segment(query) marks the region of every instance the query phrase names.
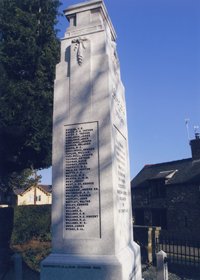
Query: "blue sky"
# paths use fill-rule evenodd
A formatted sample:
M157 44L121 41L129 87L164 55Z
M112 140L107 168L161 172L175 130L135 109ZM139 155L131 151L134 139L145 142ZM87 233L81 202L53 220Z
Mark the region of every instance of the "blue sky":
M104 1L117 34L117 48L120 61L122 81L125 85L128 121L131 179L141 170L144 165L186 158L191 156L190 148L185 125L185 119L189 118L190 137L194 138L194 131L193 127L200 124L200 4L199 0L106 0ZM68 25L67 21L64 17L59 19L58 27L60 30L58 37L62 38ZM51 170L43 172L43 183L51 184ZM63 0L61 11L69 6L81 2L74 0Z

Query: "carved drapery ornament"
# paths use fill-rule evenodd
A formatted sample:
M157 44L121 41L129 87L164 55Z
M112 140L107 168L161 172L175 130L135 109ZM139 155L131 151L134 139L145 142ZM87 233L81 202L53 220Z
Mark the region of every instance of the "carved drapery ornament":
M79 37L78 39L71 40L73 41L71 42L75 44L74 51L77 51L77 61L80 66L82 65L84 57L84 49L86 49L85 41L89 40L88 39Z

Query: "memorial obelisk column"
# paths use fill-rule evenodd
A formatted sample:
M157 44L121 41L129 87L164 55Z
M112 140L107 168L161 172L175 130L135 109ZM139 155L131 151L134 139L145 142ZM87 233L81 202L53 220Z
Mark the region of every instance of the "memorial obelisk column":
M132 227L128 143L124 89L121 81L119 63L116 48L116 35L103 1L89 1L71 6L64 12L70 24L61 43L61 60L56 69L56 75L54 95L53 144L53 193L52 216L52 253L41 263L41 280L74 280L78 279L99 280L141 280L140 248L133 242Z

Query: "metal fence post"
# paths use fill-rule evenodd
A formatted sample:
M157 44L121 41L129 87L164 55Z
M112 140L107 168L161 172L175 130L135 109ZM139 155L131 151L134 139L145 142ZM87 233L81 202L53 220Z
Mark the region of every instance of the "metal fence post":
M167 258L167 254L163 251L162 250L160 251L156 254L157 262L157 280L168 280L168 271Z
M152 263L153 259L152 254L153 256L152 249L152 230L153 230L150 226L148 229L148 238L147 249L148 259L148 263Z
M158 247L159 240L161 229L161 227L153 227L152 245L152 254L153 264L156 264L156 254L158 250L157 246Z

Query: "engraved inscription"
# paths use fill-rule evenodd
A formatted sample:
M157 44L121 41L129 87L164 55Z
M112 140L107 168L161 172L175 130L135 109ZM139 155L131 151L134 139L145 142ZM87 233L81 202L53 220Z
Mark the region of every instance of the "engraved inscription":
M126 173L127 169L126 147L126 141L125 139L118 130L116 127L116 149L117 169L117 194L118 208L118 212L124 214L124 213L128 213L128 200L127 181L127 177Z
M89 123L85 123L65 126L65 230L69 232L76 232L76 237L80 236L85 232L88 238L95 237L99 237L100 235L99 191L99 180L98 171L99 167L98 158L98 130L97 122L93 122ZM92 226L93 231L90 230Z
M81 28L77 30L68 29L66 33L65 32L65 37L67 38L76 36L80 36L96 32L104 30L104 26L100 24L95 26L89 27L87 29L83 28Z
M98 270L102 269L101 266L94 266L96 265L92 266L88 265L89 266L81 265L70 265L72 264L68 265L62 264L58 265L48 264L47 265L43 265L44 268L58 268L73 269L100 269Z
M114 113L118 121L117 120L118 126L118 127L123 126L125 126L125 105L123 100L121 96L118 94L117 93L115 88L113 88L112 96L114 103Z

